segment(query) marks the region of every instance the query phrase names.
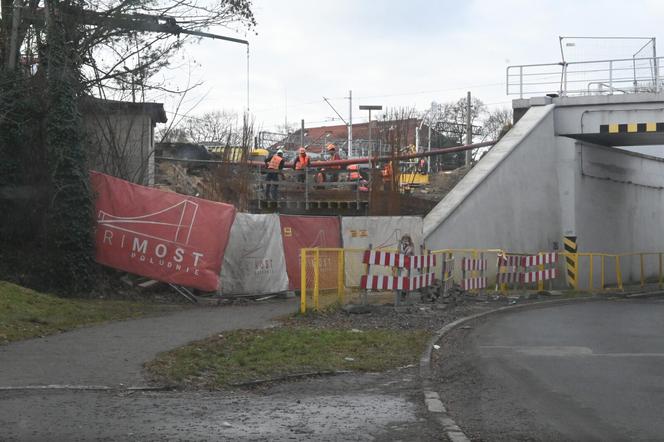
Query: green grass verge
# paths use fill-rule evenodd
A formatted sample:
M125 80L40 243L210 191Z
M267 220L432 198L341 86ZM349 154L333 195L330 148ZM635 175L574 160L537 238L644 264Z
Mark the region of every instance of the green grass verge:
M47 335L76 328L85 325L107 321L137 317L153 312L171 309L171 306L134 302L98 300L64 299L51 295L39 293L7 282L0 281L0 344L34 337Z
M402 331L381 329L358 332L338 329L318 329L294 327L282 327L265 330L245 330L235 331L193 343L181 348L161 354L146 366L153 379L161 383L186 387L217 389L232 384L258 380L272 379L295 374L328 371L348 370L368 372L376 372L416 363L430 335L429 331L421 330Z

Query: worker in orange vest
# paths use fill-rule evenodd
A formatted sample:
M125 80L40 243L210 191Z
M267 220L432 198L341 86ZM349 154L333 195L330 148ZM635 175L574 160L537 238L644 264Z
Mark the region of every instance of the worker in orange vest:
M381 173L383 180L384 190L391 190L391 185L393 173L393 169L392 162L390 161L385 164L385 165Z
M355 186L353 186L353 190L356 188L363 192L369 191L368 184L368 176L363 175L360 168L359 164L355 164L347 166L348 176L348 181L356 182L358 184Z
M265 193L266 200L271 200L278 201L278 184L269 184L274 181L278 183L280 175L279 171L283 170L285 162L283 158L283 149L278 149L276 153L266 158L265 162L267 170L266 179L266 195Z
M336 151L336 148L334 144L331 143L326 146L329 158L329 160L334 161L342 159ZM340 171L341 167L340 165L333 165L328 168L336 171L330 174L330 181L335 182L339 180L339 175L338 171Z
M355 181L360 180L361 176L359 172L359 165L357 164L352 164L347 167L348 172L349 170L348 179L350 181Z
M307 156L305 147L300 147L298 151L298 155L295 160L293 164L293 169L298 171L302 171L302 173L298 175L298 181L302 182L306 181L305 180L304 168L310 167L310 158Z

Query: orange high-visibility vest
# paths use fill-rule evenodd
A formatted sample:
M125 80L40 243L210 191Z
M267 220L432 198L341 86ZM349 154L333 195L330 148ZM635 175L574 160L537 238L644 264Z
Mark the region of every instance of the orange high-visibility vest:
M300 170L310 165L310 158L305 154L304 156L300 155L298 158L299 160L295 165L295 170Z
M348 171L350 171L349 176L349 180L358 180L361 176L359 173L359 166L356 164L352 164L354 165L349 165L347 168Z
M392 176L393 173L392 164L391 162L388 162L385 166L382 172L382 175L384 180L390 180Z
M278 155L275 154L271 159L268 164L267 168L270 169L279 169L280 164L283 160L283 158Z

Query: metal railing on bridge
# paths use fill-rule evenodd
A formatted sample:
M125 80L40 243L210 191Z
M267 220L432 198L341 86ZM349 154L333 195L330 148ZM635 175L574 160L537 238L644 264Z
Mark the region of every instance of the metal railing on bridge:
M506 89L507 95L517 95L521 98L531 96L540 96L554 93L561 96L580 95L603 95L648 92L660 92L662 88L662 78L659 71L662 57L646 57L573 62L565 62L508 66L506 70Z
M255 201L259 209L282 208L294 208L308 210L318 208L344 208L360 210L368 204L369 198L370 174L363 172L360 177L356 177L344 169L306 168L301 170L285 169L278 172L267 170L261 167L256 169L251 192L251 199Z

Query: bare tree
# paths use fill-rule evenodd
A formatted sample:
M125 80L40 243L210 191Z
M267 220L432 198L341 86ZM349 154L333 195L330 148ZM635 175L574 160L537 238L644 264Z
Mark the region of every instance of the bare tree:
M489 140L499 140L513 125L513 113L511 109L503 108L488 112L487 115L482 124L482 141Z
M437 131L442 134L458 143L463 143L465 140L467 121L467 98L465 97L455 102L440 103L432 102L429 111L429 119ZM487 111L483 101L478 98L473 97L471 101L471 125L476 126L482 120Z
M171 66L173 55L187 43L198 38L177 33L183 31L203 31L213 27L238 28L253 28L256 24L251 8L252 0L88 0L84 8L72 0L62 0L57 6L67 28L69 43L75 50L77 57L73 62L79 67L81 90L94 93L102 98L131 95L135 100L142 97L146 89L156 89L168 92L181 92L177 87L171 87L158 79L155 74L165 68ZM0 61L3 66L15 66L23 68L26 73L35 74L41 69L46 46L46 29L43 11L46 0L0 0ZM13 29L13 23L18 23L18 29Z
M222 143L228 146L239 146L242 142L242 129L238 124L238 113L227 111L213 111L204 113L199 116L193 116L188 118L184 127L188 140L196 143L207 142L213 142Z

